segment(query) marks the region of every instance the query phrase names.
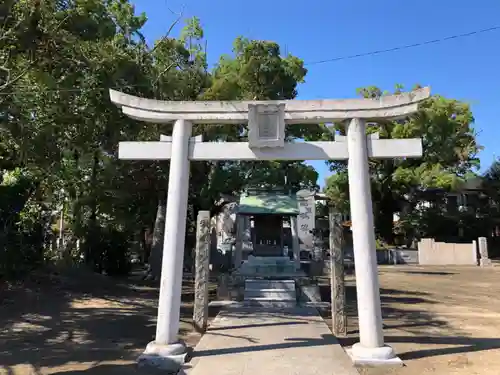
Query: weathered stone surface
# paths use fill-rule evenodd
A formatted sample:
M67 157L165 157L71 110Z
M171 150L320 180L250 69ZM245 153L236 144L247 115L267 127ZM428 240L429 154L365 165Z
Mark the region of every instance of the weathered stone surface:
M248 104L248 124L249 132L248 137L250 148L279 147L283 147L285 140L285 104L282 103L278 104Z
M227 274L222 274L218 276L217 295L217 300L229 300L231 299L230 292L230 285L229 275Z
M331 282L331 297L332 319L332 330L335 336L345 336L347 332L346 299L345 294L344 263L343 248L343 228L340 220L340 216L336 214L332 208L330 208L329 216L330 238L329 236L330 248L330 264L331 270L330 274Z
M235 251L233 259L234 264L234 268L238 268L241 264L243 255L243 241L245 229L245 218L241 215L236 215L236 238Z
M199 211L197 218L197 232L195 262L195 293L194 302L193 321L195 329L201 332L206 330L208 318L208 292L209 270L210 233L210 211Z
M478 239L479 251L481 258L488 258L488 252L487 239L484 237L479 237Z
M311 231L315 229L315 201L314 192L305 190L300 190L302 191L297 192L297 199L299 207L298 224L298 235L302 246L301 247L302 249L306 249L310 251L313 249L313 236Z
M491 259L489 259L488 249L487 238L485 237L479 237L478 240L478 244L480 257L480 261L479 262L481 267L491 266L492 264Z
M186 354L186 346L182 343L177 343L165 345L159 344L155 342L150 342L143 353L137 360L137 365L140 373L155 374L153 373L176 374L181 369L185 362Z
M211 101L163 101L138 97L113 90L109 91L111 101L120 107L125 115L142 121L155 122L167 122L181 119L203 124L212 123L216 124L225 123L239 124L246 122L249 118L249 104L285 104L286 111L284 120L288 124L317 124L319 119L328 122L340 121L352 118L359 118L372 120L380 118L397 118L404 117L418 110L418 103L430 96L430 88L422 88L411 92L371 99L309 100L259 101L229 101L225 102Z
M492 259L486 258L481 258L480 261L480 265L481 267L485 267L492 266L493 264L491 260Z

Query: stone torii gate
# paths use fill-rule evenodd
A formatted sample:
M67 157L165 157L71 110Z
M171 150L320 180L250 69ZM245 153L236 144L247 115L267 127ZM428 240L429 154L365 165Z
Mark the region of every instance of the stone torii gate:
M110 90L111 101L121 108L124 114L137 120L155 123L174 123L172 137L163 136L159 142L119 142L119 158L129 160L170 160L167 206L158 317L155 340L147 346L143 358L153 355L168 362L174 355L182 355L185 349L178 339L183 261L188 197L189 165L191 160L348 160L350 201L354 251L360 340L352 349L352 355L355 361L390 361L397 358L392 348L384 344L379 287L368 159L421 157L422 153L421 139L379 139L378 134L366 135L366 124L380 120L403 118L417 111L419 102L430 96L429 87L406 93L372 99L260 101L203 102L199 101L191 102L160 101L141 98ZM335 141L294 143L285 141L285 124L311 124L345 121L348 135L335 137ZM205 142L199 137L192 137L192 124L239 124L247 122L249 126L249 142Z

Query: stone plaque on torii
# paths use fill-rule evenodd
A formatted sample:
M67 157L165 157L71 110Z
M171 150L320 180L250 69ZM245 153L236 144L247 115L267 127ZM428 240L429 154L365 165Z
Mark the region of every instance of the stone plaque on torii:
M376 255L368 158L380 159L421 157L422 153L421 139L379 139L378 134L366 136L366 123L383 120L403 118L417 111L419 102L430 96L429 87L406 93L372 99L317 100L172 102L145 99L110 90L111 101L121 108L124 114L137 120L155 123L174 123L172 137L164 137L159 142L119 142L119 158L127 160L170 160L170 167L159 307L155 341L148 345L144 354L146 360L151 353L160 367L159 357L165 357L164 364L173 362L168 357L182 354L182 346L177 342L178 338L181 297L183 254L185 239L189 176L189 164L191 160L348 160L350 199L358 305L360 342L353 346L352 355L355 362L390 361L397 359L393 350L384 344ZM347 130L346 136L336 136L335 141L304 142L298 143L285 141L285 128L287 124L312 124L345 121ZM200 136L192 137L192 124L240 124L249 123L249 142L203 142Z

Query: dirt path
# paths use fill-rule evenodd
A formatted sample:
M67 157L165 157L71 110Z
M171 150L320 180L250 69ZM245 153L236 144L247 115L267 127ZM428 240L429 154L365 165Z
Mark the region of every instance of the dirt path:
M500 374L500 286L500 268L483 269L478 267L465 268L449 267L389 267L380 267L381 296L382 300L386 342L392 346L404 361L406 366L401 368L385 369L368 368L360 370L361 375L422 375L435 374L458 375L496 375ZM343 345L349 345L357 341L357 322L355 316L355 289L353 277L348 282L347 294L350 302L349 337L343 341Z
M125 281L119 282L97 275L86 277L73 276L69 278L38 276L20 285L8 286L4 285L0 290L0 375L10 375L85 374L89 375L120 374L135 374L135 359L154 336L158 295L158 288L150 283ZM199 335L193 332L191 323L192 313L192 282L185 281L183 287L183 305L181 311L181 323L180 334L189 344L194 345L199 339Z
M122 375L135 374L135 359L154 335L158 289L146 283L117 282L98 276L87 278L72 275L68 278L44 278L37 276L31 281L17 286L0 286L0 375ZM500 375L500 283L500 267L489 269L440 267L381 267L380 277L386 341L393 346L407 367L387 369L360 369L361 375L433 375L437 374L456 375ZM186 280L183 289L181 334L188 343L195 344L200 337L193 333L191 325L192 307L192 283ZM357 329L354 280L351 276L348 280L347 294L349 301L349 337L341 341L345 346L357 342Z

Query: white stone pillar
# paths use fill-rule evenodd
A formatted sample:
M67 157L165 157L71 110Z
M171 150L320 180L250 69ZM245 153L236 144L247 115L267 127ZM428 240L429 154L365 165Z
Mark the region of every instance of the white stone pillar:
M360 342L353 346L352 353L354 359L379 360L390 359L396 357L391 347L384 346L378 274L377 269L376 249L368 159L366 127L364 120L358 119L352 119L349 124L347 132L348 152L348 170L350 202L352 225L355 268Z
M162 264L156 333L155 341L150 343L143 355L145 362L151 356L155 366L167 369L172 365L172 359L161 362L162 358L184 355L186 346L178 342L178 336L180 320L180 315L185 237L188 196L189 170L189 162L188 155L190 138L192 130L192 123L179 119L174 125L172 137L172 153L170 165L166 214Z
M291 216L290 219L290 223L292 239L292 247L294 258L295 266L296 270L300 270L300 246L298 230L298 221L296 216Z

